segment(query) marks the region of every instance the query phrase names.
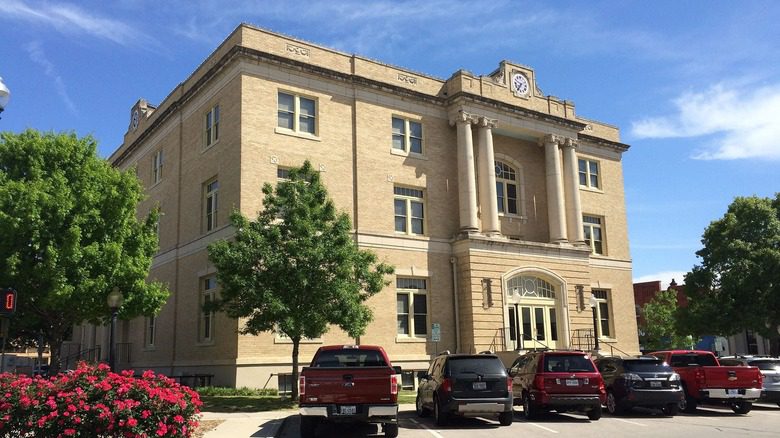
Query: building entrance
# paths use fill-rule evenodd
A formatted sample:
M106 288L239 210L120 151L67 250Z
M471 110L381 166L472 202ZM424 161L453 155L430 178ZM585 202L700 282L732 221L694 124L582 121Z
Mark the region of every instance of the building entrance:
M555 305L536 305L510 304L508 310L510 348L515 350L547 348L552 349L556 348L558 339L558 328Z

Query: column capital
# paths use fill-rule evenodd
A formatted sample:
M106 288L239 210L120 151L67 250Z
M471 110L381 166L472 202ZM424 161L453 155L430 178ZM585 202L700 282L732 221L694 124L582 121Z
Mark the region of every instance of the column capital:
M467 112L463 110L459 110L457 114L449 121L450 125L453 126L457 124L474 124L478 122L478 117L475 115Z
M479 116L478 126L482 128L487 128L492 129L497 128L498 124L498 120L496 119L492 119L482 116L480 118Z
M562 136L554 134L548 134L541 137L538 141L538 146L544 146L547 144L553 143L557 145L562 145L566 138Z
M578 142L576 139L570 138L565 138L563 142L562 144L561 142L561 146L565 148L571 148L576 149L578 146Z

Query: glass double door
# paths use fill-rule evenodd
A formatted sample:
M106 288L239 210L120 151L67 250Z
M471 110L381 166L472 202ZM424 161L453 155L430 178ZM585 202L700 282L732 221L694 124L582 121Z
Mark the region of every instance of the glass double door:
M552 349L556 348L558 337L558 329L556 311L554 304L510 304L508 310L509 332L509 347L515 350L548 348Z

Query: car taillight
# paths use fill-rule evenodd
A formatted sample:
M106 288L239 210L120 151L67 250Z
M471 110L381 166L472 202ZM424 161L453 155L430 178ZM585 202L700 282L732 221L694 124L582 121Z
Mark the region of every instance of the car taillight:
M390 376L390 391L391 395L397 395L398 393L398 379L396 374Z
M669 383L670 387L675 388L679 387L680 385L680 378L679 374L675 373L672 373L669 378Z
M764 376L759 371L757 380L754 380L755 384L754 388L762 388L763 386L763 382Z
M300 376L299 381L299 396L301 396L302 397L305 393L305 376Z
M534 379L534 387L538 390L543 391L545 387L545 378L542 376L538 376L537 374Z
M642 379L639 375L632 373L623 373L622 376L628 386L633 386L639 384L642 380Z
M605 395L606 395L606 391L604 382L603 378L599 377L595 377L598 379L598 385L600 394Z
M695 371L694 377L698 385L698 386L702 388L705 387L706 380L704 371L700 368Z
M510 377L508 377L507 380L507 390L511 395L513 388L513 379Z
M445 378L442 382L441 386L441 390L448 393L452 391L452 382L450 378Z

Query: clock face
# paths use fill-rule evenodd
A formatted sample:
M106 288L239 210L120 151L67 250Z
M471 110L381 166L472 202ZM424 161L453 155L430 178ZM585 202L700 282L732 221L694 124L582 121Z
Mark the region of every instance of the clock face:
M527 94L529 90L529 84L527 78L523 75L519 73L515 73L512 78L512 85L515 91L520 94Z
M131 123L132 129L136 129L138 127L139 121L139 114L137 110L134 110L132 114L132 119Z

